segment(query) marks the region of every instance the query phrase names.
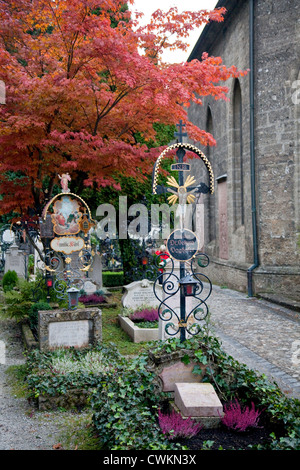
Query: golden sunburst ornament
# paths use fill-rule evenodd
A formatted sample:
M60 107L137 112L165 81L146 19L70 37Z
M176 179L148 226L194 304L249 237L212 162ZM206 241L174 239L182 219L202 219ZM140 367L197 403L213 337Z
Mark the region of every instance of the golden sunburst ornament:
M166 189L173 194L168 197L168 202L174 205L178 199L179 204L192 203L195 201L195 197L192 193L196 191L196 189L192 190L188 192L187 188L196 182L195 177L188 175L185 182L183 186L180 186L179 184L173 176L168 176L167 181L168 185L177 188L177 192L170 188Z

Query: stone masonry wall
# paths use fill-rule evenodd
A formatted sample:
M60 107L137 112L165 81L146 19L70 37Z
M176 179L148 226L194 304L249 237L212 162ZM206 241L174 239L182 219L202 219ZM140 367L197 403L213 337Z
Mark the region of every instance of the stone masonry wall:
M298 50L299 32L298 22L300 5L296 0L282 2L278 0L259 0L255 2L254 71L255 154L259 266L254 272L254 293L271 292L300 300L300 248L298 243L300 226L299 204L300 198L299 188L300 184L299 141L300 114L296 86L300 83ZM212 275L212 281L241 290L247 291L247 270L253 262L250 159L250 120L249 75L239 80L241 92L242 112L243 204L244 219L242 224L237 225L236 211L239 206L239 177L236 158L237 146L234 124L234 79L227 81L229 102L215 101L209 97L203 101L203 106L192 105L189 112L190 119L204 129L208 130L207 115L209 106L212 118L208 124L218 144L214 149L201 148L211 161L216 179L215 194L203 196L205 204L205 249L211 260L208 275ZM234 65L243 70L249 68L249 1L239 1L220 27L216 29L217 33L208 40L204 37L203 46L210 55L221 56L226 66ZM228 256L222 260L220 246L220 231L224 230L224 221L219 222L218 179L224 175L227 186L227 210ZM202 162L194 161L192 170L199 181L205 181ZM215 223L215 237L211 240L211 228ZM199 48L198 59L204 51ZM214 198L213 204L208 198Z

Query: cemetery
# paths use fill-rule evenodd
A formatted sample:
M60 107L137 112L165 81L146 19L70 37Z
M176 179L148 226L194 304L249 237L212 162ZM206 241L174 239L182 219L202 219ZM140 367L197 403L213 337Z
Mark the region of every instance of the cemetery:
M195 449L230 450L293 448L292 437L297 421L298 402L284 396L277 386L225 353L219 341L211 334L209 302L212 286L204 272L209 262L208 257L199 251L199 243L195 235L183 229L181 239L174 230L163 247L165 252L157 251L156 262L133 282L119 286L108 278L104 288L102 259L90 243L90 235L94 222L85 201L69 191L66 184L44 210L41 233L46 249L42 264L35 262L35 274L30 276L24 271L24 256L14 237L6 255L2 283L5 314L20 322L26 352L26 362L24 366L26 398L40 413L63 409L80 411L88 409L92 417L92 433L97 437L95 447L99 449L124 450L139 450L146 449L169 450ZM177 156L180 163L185 153L184 145L178 145ZM62 224L57 214L61 214L69 224ZM92 261L96 253L96 264ZM87 277L90 267L92 275ZM51 203L54 209L50 214ZM71 216L75 209L76 217Z

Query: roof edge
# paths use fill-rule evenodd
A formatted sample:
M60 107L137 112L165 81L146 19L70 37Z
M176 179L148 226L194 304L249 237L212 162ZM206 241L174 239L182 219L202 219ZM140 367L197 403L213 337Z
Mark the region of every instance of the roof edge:
M197 59L198 51L202 42L203 46L203 51L201 52L205 52L204 48L208 49L212 44L212 39L216 36L223 26L227 19L238 3L238 0L219 0L214 8L214 9L218 8L225 7L227 11L224 18L223 22L210 21L208 24L206 24L198 39L187 60L188 63L192 60Z

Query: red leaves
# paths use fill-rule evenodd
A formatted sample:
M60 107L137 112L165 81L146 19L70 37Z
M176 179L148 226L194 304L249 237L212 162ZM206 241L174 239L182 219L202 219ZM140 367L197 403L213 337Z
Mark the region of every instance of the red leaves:
M22 190L22 198L18 200L18 210L25 211L39 199L42 206L43 193L37 183L48 177L53 178L64 169L69 169L74 180L78 171L86 173L86 184L113 184L115 174L121 173L140 178L151 171L160 149L150 150L136 142L136 135L141 134L147 142L155 138L153 122L174 124L183 119L190 138L204 145L215 145L214 138L187 120L186 107L193 101L201 105L201 97L210 95L217 99L226 99L227 88L223 84L228 78L243 74L233 67L225 68L221 59L203 55L202 60L188 63L168 65L159 62L162 49L174 46L184 48L182 40L191 29L211 20L222 21L224 9L213 12L184 12L179 14L175 7L164 13L160 10L154 13L152 23L144 28L134 29L135 22L129 11L121 12L122 0L73 0L68 1L32 0L29 9L27 0L0 0L0 77L6 82L6 105L0 106L0 146L1 158L0 187L3 198L1 210L6 211L14 206L13 183L7 180L7 171L22 172L24 178L16 182Z

